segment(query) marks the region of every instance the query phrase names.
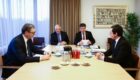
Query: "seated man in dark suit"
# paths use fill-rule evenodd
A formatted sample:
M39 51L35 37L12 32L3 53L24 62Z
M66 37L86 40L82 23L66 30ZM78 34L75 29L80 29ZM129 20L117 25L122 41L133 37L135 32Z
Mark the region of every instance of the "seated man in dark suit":
M21 34L17 36L13 39L12 40L9 45L7 53L3 56L3 65L6 66L21 66L25 63L30 62L37 62L45 60L48 60L50 58L50 54L46 54L48 52L45 52L36 48L32 43L32 42L31 38L33 37L35 33L35 29L33 24L30 24L28 23L24 25L22 29L22 34ZM6 79L7 78L17 70L18 69L6 69L6 68L2 70L2 78ZM40 57L35 57L34 55L35 53L40 54L45 54L43 55Z
M78 33L77 32L74 40L74 44L77 45L83 45L83 40L87 40L88 41L88 45L91 45L95 43L95 39L93 37L91 32L90 31L86 31L86 24L82 23L80 25L80 31Z
M102 53L96 53L95 55L97 59L103 60L108 62L117 63L121 65L123 67L131 67L135 66L135 64L134 60L132 56L131 50L131 46L129 44L125 39L123 36L123 29L120 25L116 24L118 25L114 25L111 27L112 29L110 34L112 39L114 40L112 44L112 48L111 46L104 54ZM112 57L108 57L111 55L112 55Z
M58 25L55 25L55 33L54 31L51 35L50 44L53 45L64 45L69 43L69 39L67 33L63 31L61 31L61 29L60 25L56 24Z

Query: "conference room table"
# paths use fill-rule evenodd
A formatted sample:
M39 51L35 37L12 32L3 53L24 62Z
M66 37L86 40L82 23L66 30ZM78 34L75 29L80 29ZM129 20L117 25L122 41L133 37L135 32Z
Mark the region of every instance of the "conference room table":
M49 60L38 62L27 63L25 64L20 68L12 75L7 79L5 80L135 80L118 64L117 64L106 62L99 60L97 60L94 56L90 58L88 58L83 55L80 56L80 59L71 59L71 60L67 66L61 65L63 63L62 60L62 56L58 57L54 55L53 54L50 60ZM46 49L54 50L57 49L53 46L47 46ZM52 66L59 66L59 69L52 69ZM88 63L91 65L89 66L83 66L84 63ZM71 64L75 63L79 64L78 66L74 66ZM76 47L72 45L72 47Z

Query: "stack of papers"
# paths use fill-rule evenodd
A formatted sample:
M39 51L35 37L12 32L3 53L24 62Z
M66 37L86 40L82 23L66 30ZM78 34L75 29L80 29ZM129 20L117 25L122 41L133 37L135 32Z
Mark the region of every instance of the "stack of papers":
M106 50L104 49L91 49L91 52L106 52Z

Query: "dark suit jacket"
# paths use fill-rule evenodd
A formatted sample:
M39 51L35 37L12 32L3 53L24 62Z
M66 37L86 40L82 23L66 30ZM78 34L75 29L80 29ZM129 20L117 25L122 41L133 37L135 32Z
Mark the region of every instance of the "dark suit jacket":
M55 32L51 34L50 44L55 45L59 44L58 43L57 33ZM68 42L66 43L68 44L69 43L69 39L67 33L63 31L61 31L61 37L62 41Z
M121 37L118 42L115 48L114 49L114 45L109 49L105 52L105 59L104 60L108 62L118 63L119 64L123 67L133 67L135 64L134 60L132 56L131 49L131 47L127 41L122 37ZM107 57L109 56L112 55L112 58Z
M86 31L86 39L89 39L93 45L95 43L95 39L93 37L91 32L90 31ZM81 31L80 33L79 31L78 34L77 32L74 40L74 44L77 45L77 43L81 41L82 39Z
M30 53L28 57L27 55L26 51L27 52L24 40L22 34L19 35L13 39L10 43L8 47L8 51L7 52L3 57L3 65L8 66L22 66L24 63L29 62L39 62L40 60L40 58L38 57L33 57L33 53L43 54L43 51L42 50L38 50L37 47L36 49L32 43L31 38L29 41L28 39L27 45L28 45L30 49ZM2 77L5 78L9 77L10 75L16 71L16 69L3 69L2 73Z

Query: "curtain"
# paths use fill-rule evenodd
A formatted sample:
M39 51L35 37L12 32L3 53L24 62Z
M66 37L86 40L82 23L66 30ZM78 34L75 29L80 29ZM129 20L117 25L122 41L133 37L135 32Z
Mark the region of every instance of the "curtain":
M49 41L49 18L50 0L0 0L0 54L2 54L6 52L8 44L9 44L12 39L13 38L19 34L21 33L21 29L24 24L26 23L30 23L34 24L36 29L36 33L35 36L38 36L45 37L45 42L48 43Z
M61 26L63 31L67 32L69 38L71 43L73 43L75 35L75 33L79 30L79 26L78 28L80 21L80 0L50 0L50 32L51 34L54 30L54 26L57 24L61 24L59 25Z

